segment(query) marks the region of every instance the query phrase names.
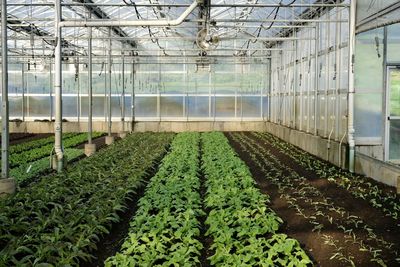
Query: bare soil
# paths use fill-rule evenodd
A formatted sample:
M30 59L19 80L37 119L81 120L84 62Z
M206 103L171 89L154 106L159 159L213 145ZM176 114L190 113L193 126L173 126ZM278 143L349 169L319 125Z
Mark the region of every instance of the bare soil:
M31 133L10 133L10 145L14 145L18 144L35 140L48 137L52 135L52 133L35 134Z
M330 223L327 218L318 217L318 222L325 226L321 231L313 231L314 226L310 220L298 215L295 208L287 202L283 194L293 197L297 197L299 192L295 192L295 188L301 188L305 186L312 186L337 207L344 209L347 214L357 216L367 223L377 236L385 241L395 244L389 249L382 249L380 258L389 266L398 266L393 255L393 251L400 251L400 229L398 222L386 216L380 210L372 207L367 201L353 197L350 192L320 177L313 171L308 171L267 142L250 133L229 133L227 136L232 146L249 167L261 191L269 195L271 200L271 207L285 222L281 231L298 240L317 265L322 266L345 266L350 264L345 264L336 257L332 258L337 251L334 246L325 244L325 236L330 236L347 256L351 255L353 262L358 266L377 266L376 262L371 261L372 257L370 252L360 251L359 245L349 241L349 237L334 224ZM302 177L306 178L306 185L300 185L293 181L293 190L289 189L285 192L281 192L278 187L268 176L275 174L272 170L260 168L260 162L267 160L273 161L267 154L258 149L251 152L245 151L242 145L233 137L241 135L253 141L259 148L263 148L277 158L285 167L279 167L284 175L290 175L293 171ZM296 202L308 216L315 214L315 206L309 204L323 200L319 194L308 194L306 200L300 200ZM366 244L373 246L378 246L362 229L354 229L355 235ZM323 211L336 222L346 224L341 217L329 210Z

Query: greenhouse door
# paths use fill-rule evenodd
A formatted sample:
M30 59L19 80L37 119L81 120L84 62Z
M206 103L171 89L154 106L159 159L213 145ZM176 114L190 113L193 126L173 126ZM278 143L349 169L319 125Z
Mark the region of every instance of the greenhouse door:
M387 112L386 135L386 160L390 161L397 164L400 164L400 66L392 66L388 68L388 78L387 103Z

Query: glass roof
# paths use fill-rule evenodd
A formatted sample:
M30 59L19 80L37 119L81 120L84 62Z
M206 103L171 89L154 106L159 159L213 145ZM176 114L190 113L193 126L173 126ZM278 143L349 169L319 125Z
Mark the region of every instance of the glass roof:
M331 6L333 1L299 0L242 0L238 1L228 0L210 0L210 7L197 7L185 20L181 25L174 27L114 27L111 32L112 46L112 53L117 55L124 51L135 51L141 55L153 56L158 55L180 56L197 55L202 51L196 43L199 38L199 31L207 27L207 32L215 38L217 45L211 51L207 51L208 55L225 56L234 56L240 54L249 56L266 55L268 48L272 43L280 38L288 38L287 30L292 30L298 27L311 27L310 24L301 23L304 18L316 11L321 12L319 8L324 5ZM16 0L8 1L9 31L9 48L12 53L20 55L41 55L51 56L54 52L54 1L46 0ZM150 0L144 1L122 0L62 0L62 20L117 20L121 21L148 20L172 20L178 18L188 7L193 2L189 0ZM64 47L63 52L78 55L87 54L88 34L88 28L63 28ZM108 47L109 29L103 27L92 29L93 45L93 54L98 55L105 55ZM345 4L350 1L343 1Z

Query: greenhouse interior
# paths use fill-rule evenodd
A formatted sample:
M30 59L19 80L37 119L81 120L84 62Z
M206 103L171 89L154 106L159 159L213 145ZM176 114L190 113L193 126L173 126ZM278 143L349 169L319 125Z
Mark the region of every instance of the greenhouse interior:
M102 0L1 0L1 103L0 266L107 266L283 266L400 266L400 0Z

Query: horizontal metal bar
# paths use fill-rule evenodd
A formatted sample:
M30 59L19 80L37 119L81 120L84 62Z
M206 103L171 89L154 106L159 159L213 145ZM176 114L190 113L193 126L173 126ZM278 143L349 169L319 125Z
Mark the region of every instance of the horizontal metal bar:
M286 5L278 4L270 3L272 4L210 4L211 7L243 8L250 7L258 8L273 7L287 8L296 7L349 7L349 4L341 3L336 4L326 3L309 3L311 4L303 3L294 3L290 5ZM134 7L134 5L127 5L123 3L61 3L61 6L65 7L82 6L108 7ZM138 7L183 7L187 7L191 4L159 3L158 4L152 3L136 3L135 6ZM7 3L7 6L36 6L40 7L45 6L53 7L55 5L52 3Z

